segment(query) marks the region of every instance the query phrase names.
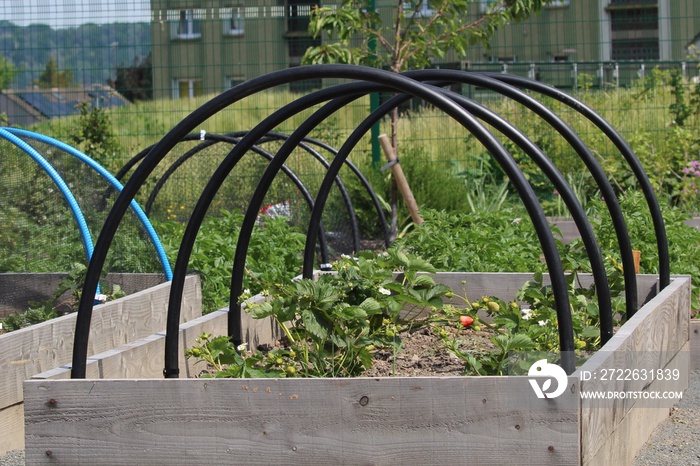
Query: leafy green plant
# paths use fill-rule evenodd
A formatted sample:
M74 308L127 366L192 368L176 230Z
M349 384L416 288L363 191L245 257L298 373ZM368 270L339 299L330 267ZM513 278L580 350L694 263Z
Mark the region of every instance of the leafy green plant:
M77 106L80 113L76 121L69 139L76 147L81 148L84 152L114 173L120 168L120 164L115 162L116 156L120 154L122 147L112 128L113 123L105 108L94 106L88 102L82 102Z
M200 274L202 281L202 298L204 313L226 307L230 295L231 275L238 237L244 214L231 211L220 211L219 215L206 218L200 230L190 258L189 269ZM256 294L263 290L267 283L282 283L290 280L300 272L302 262L301 255L305 242L305 236L298 228L289 226L284 218L272 218L261 216L259 225L253 232L249 246L246 266L247 274L244 280L244 287ZM156 222L156 227L160 233L166 253L174 263L185 226L177 221Z
M502 271L525 272L543 270L545 264L540 260L541 250L533 226L524 210L504 209L497 211L476 211L471 214L439 212L428 209L422 211L425 222L417 227L409 234L397 240L394 246L425 258L439 270L450 271L472 271L495 272Z
M270 295L268 301L246 305L255 319L272 317L282 329L286 337L285 350L274 350L264 357L256 351L246 358L231 356L226 359L228 364L240 367L228 369L229 376L239 376L250 361L255 362L253 367L263 370L283 371L286 376L327 377L345 377L361 375L372 363L372 351L376 348L393 348L395 352L400 349L399 328L419 325L429 318L428 310L442 306L442 298L450 291L446 286L436 284L430 276L420 273L436 271L431 265L419 257L409 256L397 250L392 250L383 255L362 252L358 258L343 257L333 265L337 273L322 274L316 281L305 279L292 282L271 284L265 294ZM207 350L201 349L187 353L203 360L212 359L210 355L216 348ZM395 271L399 273L398 280L394 276ZM234 348L229 344L228 352Z
M361 254L356 261L348 256L335 263L336 274L324 274L316 281L304 280L272 287L270 301L253 305L251 309L254 318L273 317L285 332L289 347L299 355L296 362L300 373L306 376L351 376L360 374L371 365L370 347L385 347L396 344L397 326L401 324L412 325L425 309L442 305L441 297L449 290L443 285L436 285L432 278L417 273L436 271L430 264L418 257L410 257L397 250L391 250L384 256L377 256L371 253ZM392 270L402 273L400 281L394 280Z
M533 12L538 10L545 1L535 0L494 1L479 19L473 21L470 12L471 1L445 0L432 2L429 8L422 0L413 0L399 3L387 21L369 2L361 0L347 0L337 7L321 7L313 10L309 30L314 38L324 34L329 36L321 45L309 48L304 58L304 63L346 63L367 64L380 67L385 66L395 72L403 71L409 67L424 68L431 64L431 59L443 56L452 49L459 55L464 55L468 46L479 42L487 44L498 28L507 22L524 20ZM357 46L359 38L361 45Z
M661 205L668 240L671 274L688 274L692 276L691 308L697 313L700 309L700 231L685 225L688 215L678 208ZM633 249L641 250L640 273L658 274L658 253L655 234L646 202L641 192L629 191L619 199L628 229ZM593 213L590 218L608 269L608 278L613 277L610 287L619 287L623 285L619 279L621 271L621 259L616 235L609 215L603 201L596 200L591 203ZM576 263L584 265L587 263L580 238L567 245L566 256Z
M490 339L494 348L475 352L463 350L465 339L443 331L439 331L441 341L453 354L465 362L465 375L500 375L525 374L533 362L546 356L555 357L559 350L559 340L554 298L551 286L543 284L543 273L536 273L531 281L526 282L516 295L517 301L506 303L500 299L492 296L485 296L471 303L467 313L475 320L479 320L478 313L482 312L490 316L488 323L481 319L479 324L488 328L495 333ZM577 273L567 275L576 349L581 359L583 352L596 350L600 345L600 314L593 287L583 289L578 282ZM618 322L624 310L624 299L616 297L617 305L614 309Z
M512 335L504 334L499 334L490 339L496 347L496 350L477 355L465 352L460 348L459 341L454 339L443 339L443 342L449 350L466 363L464 375L507 375L513 363L512 358L513 352L521 352L533 350L534 344L528 335L517 333Z
M229 338L224 336L214 337L206 332L195 340L199 345L186 350L185 355L189 358L193 357L205 362L211 367L211 372L205 372L201 377L228 378L251 378L284 377L285 372L276 370L274 366L276 359L262 357L261 353L251 354L246 354L244 345L235 348Z

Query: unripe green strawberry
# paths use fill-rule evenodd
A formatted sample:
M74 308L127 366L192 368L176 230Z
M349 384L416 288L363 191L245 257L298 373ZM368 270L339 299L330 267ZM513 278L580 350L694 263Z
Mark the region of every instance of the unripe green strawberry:
M487 303L488 310L493 313L498 312L500 309L500 305L497 303L492 301Z
M292 377L296 374L296 369L295 367L290 365L286 367L285 371L287 375L287 376Z

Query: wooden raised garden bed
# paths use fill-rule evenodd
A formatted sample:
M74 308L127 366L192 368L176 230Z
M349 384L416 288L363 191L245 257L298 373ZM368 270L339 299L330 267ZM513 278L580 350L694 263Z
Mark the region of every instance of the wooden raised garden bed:
M0 336L0 417L0 456L9 450L24 448L24 411L22 382L36 374L71 363L76 315L70 314ZM126 291L134 294L95 307L90 336L90 354L101 353L164 330L168 296L170 287L169 282L143 289L162 280L160 275L139 275L135 277L124 274L123 280L118 278L111 283L135 283L131 288L127 285ZM201 316L201 288L198 276L187 277L182 314L182 322ZM53 273L46 277L32 273L27 281L25 274L17 274L13 277L3 273L3 281L15 280L18 288L29 289L36 285L40 289L55 289L45 284L57 280ZM143 291L133 292L138 283Z
M65 370L51 371L25 383L26 455L28 464L340 464L602 464L628 464L656 426L668 416L668 407L658 401L626 399L604 408L580 397L580 391L595 389L600 381L583 379L582 370L591 373L603 368L678 369L684 379L674 382L673 390L688 388L690 278L677 277L655 297L656 277L639 275L640 302L647 302L605 346L568 379L568 388L559 398L539 399L533 393L528 377L444 377L319 379L157 379L162 363L163 337L156 335L93 358L88 368L88 379L55 380L68 374ZM439 274L438 280L460 290L464 279L469 296L493 295L510 300L529 276L525 274L451 274ZM226 310L222 310L181 325L181 347L189 346L202 331L223 335L226 328ZM262 343L275 337L271 322L257 321L244 324L249 343ZM626 390L663 390L669 382L630 381L617 384ZM183 376L198 373L197 368L183 360ZM143 356L143 375L137 375L140 365L132 363Z

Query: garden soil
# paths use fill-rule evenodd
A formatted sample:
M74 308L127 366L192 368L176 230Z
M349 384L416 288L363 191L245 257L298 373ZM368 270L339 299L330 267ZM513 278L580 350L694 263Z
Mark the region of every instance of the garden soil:
M405 331L400 333L400 350L395 353L387 350L377 351L374 358L374 365L363 375L369 377L394 376L399 377L424 376L448 376L463 375L465 362L447 350L429 326L422 326L412 331ZM477 354L493 350L495 346L490 339L494 333L485 330L459 329L440 327L461 341L460 349L467 353Z

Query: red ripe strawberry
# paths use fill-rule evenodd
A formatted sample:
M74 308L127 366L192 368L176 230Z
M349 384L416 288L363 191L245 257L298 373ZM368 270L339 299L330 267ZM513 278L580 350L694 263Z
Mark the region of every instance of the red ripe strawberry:
M465 328L468 328L473 324L474 320L472 317L466 315L462 315L459 320L461 325Z

